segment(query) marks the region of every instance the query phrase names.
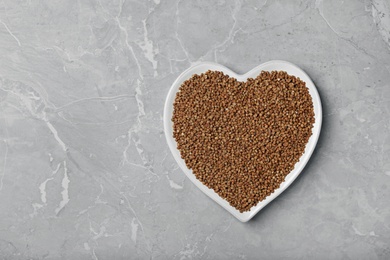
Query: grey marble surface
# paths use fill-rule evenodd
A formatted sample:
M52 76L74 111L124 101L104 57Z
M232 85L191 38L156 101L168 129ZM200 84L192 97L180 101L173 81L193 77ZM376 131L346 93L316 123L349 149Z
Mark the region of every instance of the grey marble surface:
M28 0L23 1L5 0L0 3L0 259L313 259L390 259L390 0L259 1L128 1L79 0L45 1ZM242 74L260 63L273 59L287 60L300 66L312 77L322 97L324 113L323 129L317 148L307 167L292 186L248 223L241 223L199 191L178 168L166 144L162 123L163 105L168 89L177 76L192 64L201 61L216 61Z

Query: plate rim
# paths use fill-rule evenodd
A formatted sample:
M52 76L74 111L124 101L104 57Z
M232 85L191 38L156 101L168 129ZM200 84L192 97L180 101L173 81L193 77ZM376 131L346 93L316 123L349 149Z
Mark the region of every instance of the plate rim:
M290 62L281 60L271 60L256 66L244 74L238 74L227 67L218 63L212 62L200 62L191 66L180 74L172 84L167 94L164 105L163 120L165 137L173 157L181 169L196 187L239 220L242 222L246 222L253 218L256 214L272 201L286 190L296 179L301 173L310 159L317 145L321 131L323 114L322 113L322 103L317 88L307 73L302 69L296 65ZM222 71L230 77L234 77L240 81L245 81L254 73L259 74L266 66L286 66L297 71L305 77L305 81L312 99L314 108L318 108L315 114L315 122L312 129L312 133L306 145L305 150L291 172L286 177L285 181L270 195L260 202L249 211L241 213L233 207L229 205L227 201L221 198L219 195L196 179L192 172L192 170L188 169L180 155L180 151L176 147L177 143L173 136L168 134L173 132L171 120L173 109L173 103L181 83L190 78L193 74L197 74L205 72L210 69ZM203 72L192 73L188 76L190 72L194 71L204 66ZM305 160L301 162L301 158L305 158ZM286 180L290 174L290 179ZM298 76L288 72L291 75ZM310 149L307 148L310 143ZM298 163L298 170L296 168Z

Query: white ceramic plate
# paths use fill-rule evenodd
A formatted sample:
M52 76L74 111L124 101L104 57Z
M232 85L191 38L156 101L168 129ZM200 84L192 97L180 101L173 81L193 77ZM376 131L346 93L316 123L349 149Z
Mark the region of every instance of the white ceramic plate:
M170 89L166 99L164 111L164 128L167 141L170 149L176 161L187 176L198 188L242 222L247 222L269 203L283 192L294 181L304 168L311 156L315 148L320 132L322 121L322 111L320 98L316 88L309 76L301 69L295 65L286 61L274 60L262 64L256 67L245 74L240 75L221 65L209 62L204 62L193 66L185 71L175 80ZM245 81L249 78L254 78L259 75L262 70L267 71L286 71L288 74L296 76L305 82L313 101L315 117L315 123L312 130L312 134L306 147L304 153L296 164L294 169L287 175L284 182L269 196L264 200L260 202L249 211L241 213L233 207L225 200L212 190L203 184L193 175L192 170L188 169L177 148L177 144L173 136L173 124L171 120L173 113L173 105L177 91L183 82L195 74L200 74L210 70L221 71L225 74L235 78L239 81Z

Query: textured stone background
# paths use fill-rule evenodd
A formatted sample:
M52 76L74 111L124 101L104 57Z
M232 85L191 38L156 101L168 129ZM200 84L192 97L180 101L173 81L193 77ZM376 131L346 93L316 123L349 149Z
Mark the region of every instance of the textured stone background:
M66 0L58 1L0 1L0 259L254 259L390 259L390 0L258 1L140 1ZM242 74L261 63L272 59L288 60L302 67L314 79L323 100L324 118L321 138L312 159L297 181L282 195L246 224L241 223L195 188L178 168L167 147L163 131L162 115L165 96L175 78L193 63L200 61L216 61Z

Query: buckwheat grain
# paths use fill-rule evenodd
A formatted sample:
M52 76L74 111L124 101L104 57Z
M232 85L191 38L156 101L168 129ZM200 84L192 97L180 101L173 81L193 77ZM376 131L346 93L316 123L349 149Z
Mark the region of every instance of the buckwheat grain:
M240 82L218 71L209 71L199 75L194 75L182 84L175 98L172 121L174 130L173 134L182 157L188 167L199 180L229 202L234 207L241 212L248 211L276 190L299 160L312 133L312 128L315 120L312 100L305 83L301 80L282 71L262 71L258 77L249 79L245 82Z

